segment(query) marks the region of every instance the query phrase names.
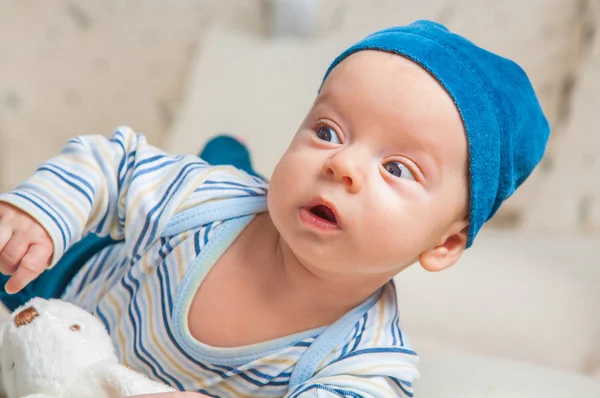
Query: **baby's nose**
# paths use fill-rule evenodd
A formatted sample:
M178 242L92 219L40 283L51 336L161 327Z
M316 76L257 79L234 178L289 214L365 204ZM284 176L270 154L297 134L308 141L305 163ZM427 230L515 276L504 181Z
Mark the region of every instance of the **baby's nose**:
M14 323L17 328L30 323L33 322L34 319L40 315L34 307L29 307L24 309L15 315L14 319Z

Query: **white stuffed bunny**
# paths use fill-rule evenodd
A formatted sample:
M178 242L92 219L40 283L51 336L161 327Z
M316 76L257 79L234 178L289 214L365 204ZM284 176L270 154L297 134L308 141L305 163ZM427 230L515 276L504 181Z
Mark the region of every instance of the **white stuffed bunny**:
M103 324L88 312L72 304L56 299L47 300L35 298L13 312L2 328L2 341L1 364L3 387L7 398L47 398L51 397L70 398L119 398L134 395L176 391L169 387L154 381L120 364L109 336Z

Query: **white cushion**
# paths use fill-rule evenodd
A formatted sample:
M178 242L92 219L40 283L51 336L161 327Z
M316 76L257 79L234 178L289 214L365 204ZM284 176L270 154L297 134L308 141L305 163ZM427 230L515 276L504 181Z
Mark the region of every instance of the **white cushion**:
M600 280L600 248L597 237L539 237L484 230L455 267L438 273L425 272L418 264L400 274L397 279L402 321L416 349L436 343L438 350L445 347L460 351L521 360L579 372L600 373L600 345L597 340L600 335L600 291L598 287Z
M415 385L415 396L429 398L541 398L563 398L567 397L588 398L596 398L600 396L600 381L573 373L512 361L481 357L473 355L443 355L426 352L421 355L421 378Z

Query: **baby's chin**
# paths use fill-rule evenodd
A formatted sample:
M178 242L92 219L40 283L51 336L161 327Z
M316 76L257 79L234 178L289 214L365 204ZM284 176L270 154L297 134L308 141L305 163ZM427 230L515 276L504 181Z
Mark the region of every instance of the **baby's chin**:
M359 283L365 279L382 281L382 283L391 279L405 269L418 263L418 253L407 253L401 256L392 256L384 258L374 255L374 253L357 251L350 248L335 248L328 251L326 247L319 250L313 250L300 247L292 242L290 249L298 259L302 265L314 273L319 272L323 274L337 275L339 277L347 276L348 278L355 277ZM379 257L374 260L373 257Z

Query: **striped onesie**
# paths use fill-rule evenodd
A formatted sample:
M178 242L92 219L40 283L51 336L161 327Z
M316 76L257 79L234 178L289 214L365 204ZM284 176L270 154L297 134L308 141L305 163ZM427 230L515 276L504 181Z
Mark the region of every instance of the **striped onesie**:
M67 285L61 298L87 309L101 319L110 333L121 363L183 391L197 391L213 397L413 397L413 380L418 377L417 359L400 328L395 287L392 281L332 325L257 344L232 348L211 347L194 339L187 328L188 311L195 293L210 269L256 214L267 211L265 182L230 166L212 166L197 157L185 155L171 156L149 145L143 136L121 126L109 139L102 136L83 136L71 140L60 155L43 164L31 178L0 198L32 215L49 232L55 247L52 264L56 264L66 250L88 233L111 237L119 242L100 251L87 262Z

